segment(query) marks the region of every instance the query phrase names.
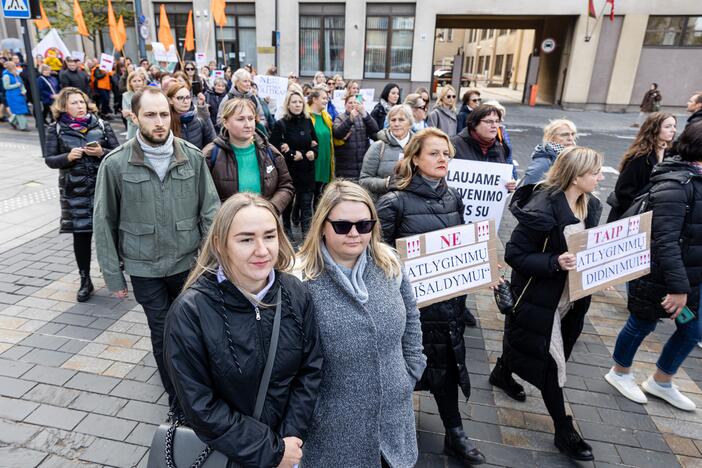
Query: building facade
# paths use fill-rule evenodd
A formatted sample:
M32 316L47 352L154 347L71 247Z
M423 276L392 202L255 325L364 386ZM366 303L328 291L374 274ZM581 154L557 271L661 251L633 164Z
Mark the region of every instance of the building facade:
M221 62L225 59L235 67L250 63L262 72L275 63L281 76L293 71L306 78L318 70L341 74L348 79L363 80L365 86L380 88L388 81L398 82L405 92L414 87L430 85L436 58L435 45L437 32L446 29L533 31L533 37L510 33L512 41L521 41L520 53L526 47L530 57L539 57L538 67L533 67L540 100L573 108L600 108L613 111L635 110L651 82L659 83L666 106L683 106L691 93L702 89L702 74L698 71L702 58L702 2L695 0L670 0L666 2L645 2L637 0L617 0L614 20L610 22L605 0L595 0L595 8L608 14L596 21L587 17L587 1L541 0L538 5L520 0L477 1L473 0L353 1L326 0L322 1L280 0L227 1L228 25L222 28L214 27L209 10L210 0L164 2L177 43L182 47L188 11L193 10L197 51ZM467 45L463 48L466 65L489 81L501 80L514 87L513 79L506 80L506 70L524 65L525 56L512 56L512 65L507 68L508 53L499 53L500 35L490 55L476 50L490 44L489 38L474 41L473 49ZM143 9L151 41L156 37L160 2L143 0ZM137 56L135 28L129 26L126 55ZM14 20L5 20L2 32L10 36L17 31ZM548 54L539 47L547 38L553 42L554 48ZM279 30L279 47L273 47L272 31ZM70 36L67 41L78 47L80 43Z

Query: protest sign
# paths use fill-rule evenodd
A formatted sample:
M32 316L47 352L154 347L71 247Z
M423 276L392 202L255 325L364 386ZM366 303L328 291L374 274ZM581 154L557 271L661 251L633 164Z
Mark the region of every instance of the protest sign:
M55 29L51 29L37 45L32 50L33 57L40 55L45 58L55 57L61 60L70 55L70 51L63 41L58 33Z
M178 62L178 56L175 49L175 45L171 45L167 51L163 44L159 42L153 42L151 43L154 60L158 62L163 62L174 63Z
M576 269L569 271L569 292L571 301L587 296L611 286L621 284L650 273L650 256L651 212L648 212L570 235L567 240L568 251L576 255Z
M101 56L100 61L99 68L107 72L111 72L113 70L114 62L114 57L108 54L102 53Z
M282 107L287 93L288 81L286 77L263 75L255 75L254 80L258 88L258 96L262 98L270 98L269 106L272 108Z
M466 223L472 223L480 220L491 219L495 221L496 229L499 227L507 197L508 192L505 185L512 177L512 165L477 161L454 159L449 164L449 168L446 178L447 184L457 190L461 196L465 206L464 219Z
M341 113L345 112L345 107L344 98L346 94L346 90L334 90L333 95L332 102L337 112L337 113Z
M207 65L207 58L205 53L196 53L195 56L196 61L196 65L199 69L200 68Z
M74 50L70 52L70 56L71 58L80 62L84 62L85 55L84 52Z
M494 219L430 232L397 240L396 245L414 291L418 306L422 307L465 294L474 290L484 288L498 283L497 250L497 231Z

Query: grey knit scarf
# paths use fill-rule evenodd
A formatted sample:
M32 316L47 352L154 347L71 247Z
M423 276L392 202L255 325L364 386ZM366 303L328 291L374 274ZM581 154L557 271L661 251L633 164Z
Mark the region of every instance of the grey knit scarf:
M364 282L363 277L367 263L367 251L364 251L358 258L348 277L343 270L344 267L336 263L327 249L325 244L322 242L322 253L325 264L329 271L331 276L358 301L363 305L368 301L369 297L368 291Z
M174 152L173 144L174 140L173 133L169 132L168 139L160 146L151 146L144 141L141 135L141 132L137 132L136 137L137 141L139 144L146 157L156 172L161 182L164 180Z

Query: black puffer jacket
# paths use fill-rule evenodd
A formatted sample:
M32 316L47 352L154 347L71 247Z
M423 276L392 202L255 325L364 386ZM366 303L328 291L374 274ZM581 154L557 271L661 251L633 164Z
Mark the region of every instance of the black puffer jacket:
M407 188L403 190L393 188L378 200L378 216L381 223L385 241L394 246L396 239L463 224L464 206L460 195L442 180L435 191L420 175L415 175ZM463 303L465 295L430 305L420 309L424 351L427 358L427 367L417 386L418 390L430 390L435 394L441 394L445 392L448 367L448 356L452 351L458 368L460 386L466 398L470 398L470 379L465 363L465 344L463 336L465 325L463 321Z
M686 122L686 127L700 121L702 121L702 110L698 110L689 117Z
M322 358L313 303L307 291L298 279L288 274L276 272L276 281L262 302L273 305L278 291L282 286L282 313L278 346L266 399L260 421L252 418L259 384L266 361L272 330L275 307L260 308L260 321L254 307L229 280L218 284L215 275L206 273L176 299L169 311L164 338L164 359L176 391L177 401L188 422L200 439L239 464L248 467L271 467L279 465L284 453L283 437L294 436L305 441L315 407L322 373Z
M208 89L205 93L206 104L207 104L210 115L210 119L216 131L219 127L217 121L217 113L220 105L227 95L227 92L217 93L212 89Z
M201 150L215 139L217 135L216 134L211 120L199 115L195 115L188 119L181 118L180 125L180 137L192 144Z
M86 134L82 133L61 122L54 122L48 128L46 134L46 151L45 162L50 168L59 169L59 181L61 212L61 219L60 232L92 232L93 206L95 187L98 169L102 159L85 155L81 158L72 162L68 160L68 154L72 149L84 147L88 142L98 141L103 149L104 156L120 144L109 124L92 115Z
M488 150L487 154L483 154L478 142L470 135L470 131L467 126L458 134L450 138L451 142L454 146L456 151L455 158L457 159L478 161L500 163L507 163L506 158L506 150L502 143L497 138L493 145Z
M282 152L295 189L296 193L315 191L315 162L310 160L305 156L308 151L313 151L316 157L318 151L317 138L312 121L302 113L298 115L276 121L272 128L270 143L280 151L282 144L287 144L290 150L286 153ZM294 160L295 151L300 151L303 156L301 160Z
M520 377L541 389L544 385L546 372L553 363L549 353L550 341L555 312L566 282L567 272L558 269L558 257L568 249L563 232L565 227L579 222L572 212L563 192L538 189L533 185L518 188L510 204L510 210L519 222L505 249L505 261L513 268L511 280L514 297L519 299L514 312L506 317L503 350L508 367ZM561 322L565 356L567 360L582 329L585 315L590 305L590 296L578 300ZM594 197L589 197L585 228L590 229L598 224L602 209L599 200Z
M699 286L702 282L702 169L690 163L673 160L667 160L654 167L651 178L652 187L650 191L649 201L652 213L651 258L651 274L630 282L628 298L628 310L638 318L648 321L669 317L659 303L667 293L688 294L687 305L697 315L700 299Z
M61 88L74 87L79 89L89 95L91 94L90 85L90 79L87 73L81 69L77 69L74 71L67 69L59 71L59 80Z
M641 155L629 160L618 177L615 186L613 195L607 201L613 206L607 219L607 223L617 221L627 211L632 204L635 198L646 190L648 186L653 168L658 162L658 155L654 152L647 155Z
M333 124L333 135L334 139L345 141L342 145L335 145L335 176L344 178L359 179L364 157L370 145L369 139L374 139L379 130L376 121L367 112L364 116L358 115L352 119L349 113L343 112L336 117Z

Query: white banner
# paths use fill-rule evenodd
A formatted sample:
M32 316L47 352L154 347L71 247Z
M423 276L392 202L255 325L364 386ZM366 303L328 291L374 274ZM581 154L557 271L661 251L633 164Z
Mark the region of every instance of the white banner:
M480 220L494 220L498 230L503 213L508 193L505 184L512 178L512 165L505 164L453 159L449 164L449 168L446 180L449 186L455 188L461 196L465 206L464 219L466 223L473 223Z
M171 45L167 52L165 47L162 43L158 42L151 42L154 59L155 61L159 62L178 63L178 56L175 49L175 45Z
M70 55L70 51L61 38L55 29L51 29L47 35L32 49L32 55L35 56L40 55L46 58L50 56L55 56L61 60Z

